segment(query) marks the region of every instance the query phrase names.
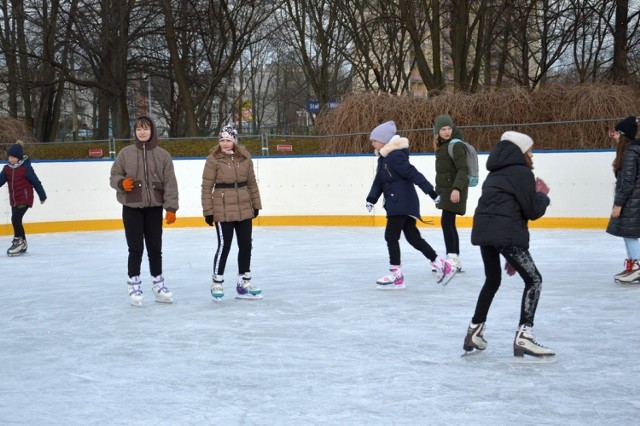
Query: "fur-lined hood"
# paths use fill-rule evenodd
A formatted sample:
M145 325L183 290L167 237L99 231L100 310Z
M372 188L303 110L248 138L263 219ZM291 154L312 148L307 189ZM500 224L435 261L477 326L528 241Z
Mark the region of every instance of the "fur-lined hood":
M397 150L408 149L409 147L409 139L402 137L397 138L393 139L383 147L376 153L383 157L387 157L390 153Z

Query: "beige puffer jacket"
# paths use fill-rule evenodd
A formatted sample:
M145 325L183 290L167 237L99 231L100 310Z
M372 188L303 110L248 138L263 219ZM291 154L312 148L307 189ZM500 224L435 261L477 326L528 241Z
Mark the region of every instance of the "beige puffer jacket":
M179 208L178 195L178 187L171 155L164 149L159 147L156 132L154 127L149 141L145 143L135 140L134 144L126 146L120 150L111 169L110 184L116 191L117 200L123 205L133 208L156 207L161 206L168 211L176 212ZM128 193L122 188L121 183L126 177L132 177L134 181L134 189Z
M202 198L203 216L213 215L214 222L229 222L240 221L253 218L255 209L262 209L261 201L253 164L249 152L242 145L235 145L235 154L225 154L219 145L211 149L206 161L202 178Z

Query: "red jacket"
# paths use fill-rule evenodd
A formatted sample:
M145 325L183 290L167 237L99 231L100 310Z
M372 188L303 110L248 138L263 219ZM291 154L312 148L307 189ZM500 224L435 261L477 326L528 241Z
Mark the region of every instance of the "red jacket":
M0 175L0 187L7 183L9 190L10 204L12 208L20 205L25 205L29 207L33 207L34 197L34 189L38 194L40 201L44 201L47 197L42 185L37 176L27 156L25 155L23 159L14 165L9 164L5 165Z

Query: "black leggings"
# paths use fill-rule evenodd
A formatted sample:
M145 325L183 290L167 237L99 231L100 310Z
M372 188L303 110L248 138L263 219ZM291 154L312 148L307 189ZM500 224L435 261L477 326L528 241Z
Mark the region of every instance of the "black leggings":
M141 272L142 257L145 243L147 249L149 261L150 273L154 277L162 274L162 233L163 207L134 208L123 206L123 210L122 215L129 252L128 261L128 273L129 277L139 276Z
M401 255L399 241L402 231L407 241L412 246L420 252L431 261L435 261L437 254L433 249L422 237L416 225L416 219L412 217L403 215L401 216L391 216L387 217L387 223L385 231L385 238L389 253L390 265L401 265Z
M456 226L456 218L457 214L450 211L442 210L441 225L445 242L445 246L447 254L453 254L460 255L459 239L458 232Z
M472 322L476 324L485 322L493 299L500 286L502 273L500 262L500 253L511 264L524 281L524 289L521 302L519 325L526 325L533 327L535 314L540 296L542 278L528 250L516 247L497 248L489 246L481 246L481 253L484 265L486 279L478 297L477 303Z
M214 257L213 270L213 275L224 275L227 260L233 240L234 230L237 236L238 254L238 274L250 273L251 254L252 248L252 219L245 219L247 220L232 222L216 222L215 225L218 241L218 247Z
M27 211L29 207L25 205L20 205L18 206L12 207L12 213L11 220L14 231L14 237L18 238L19 237L24 239L26 237L23 225L23 218Z

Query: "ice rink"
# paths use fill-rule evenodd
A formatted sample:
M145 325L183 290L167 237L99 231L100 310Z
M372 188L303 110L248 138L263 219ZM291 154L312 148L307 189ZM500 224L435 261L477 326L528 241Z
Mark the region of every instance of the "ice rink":
M373 281L386 271L388 259L382 227L254 227L253 281L263 289L263 301L234 300L236 252L234 247L227 266L225 300L215 304L209 293L212 260L216 245L214 229L206 226L199 228L167 228L164 235L164 277L175 298L172 305L156 304L151 294L146 255L143 264L144 306L131 307L126 294L126 245L123 231L38 234L28 235L29 251L24 257L1 257L3 301L0 311L0 425L556 425L637 425L640 417L640 285L616 285L611 276L621 270L625 253L623 241L598 230L532 230L532 253L544 280L534 331L541 343L557 350L557 363L514 363L512 342L517 325L522 283L519 277L506 277L489 314L485 336L490 346L478 356L461 358L463 339L484 277L478 249L469 244L469 229L460 229L464 270L445 287L435 284L426 261L403 240L402 246L407 290L386 292L377 290ZM439 254L445 254L440 228L420 228ZM7 248L11 237L1 238Z

